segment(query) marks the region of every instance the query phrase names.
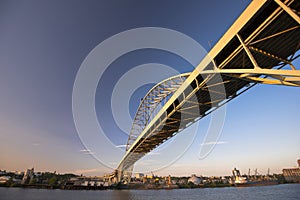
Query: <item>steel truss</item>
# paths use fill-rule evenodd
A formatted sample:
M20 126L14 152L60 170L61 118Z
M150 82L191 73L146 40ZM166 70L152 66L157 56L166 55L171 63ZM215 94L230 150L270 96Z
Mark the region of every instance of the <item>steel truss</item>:
M169 98L182 84L191 73L186 73L184 74L176 75L161 82L155 85L145 96L141 101L137 111L135 115L130 133L128 139L126 147L126 151L131 147L134 142L149 123L161 108L165 104Z
M117 181L129 183L134 163L156 147L193 123L209 114L218 108L252 87L258 83L264 84L292 86L300 87L300 70L295 67L293 63L299 57L300 41L300 25L299 10L300 4L293 0L286 0L283 2L279 0L259 0L253 1L243 16L238 19L202 61L193 72L172 77L158 84L152 88L142 100L136 113L126 147L126 152L117 169L118 173ZM266 5L271 5L270 7L273 11L256 27L251 29L250 34L243 30L247 22L255 16L253 9L257 12ZM286 23L281 21L286 19ZM278 5L274 10L275 4Z

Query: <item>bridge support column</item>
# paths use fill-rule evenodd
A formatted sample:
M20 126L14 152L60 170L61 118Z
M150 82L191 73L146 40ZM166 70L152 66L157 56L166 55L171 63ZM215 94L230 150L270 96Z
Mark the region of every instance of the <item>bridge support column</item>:
M121 168L117 170L116 179L118 183L129 184L131 182L131 178L133 169L133 165L127 168L128 169L123 169Z

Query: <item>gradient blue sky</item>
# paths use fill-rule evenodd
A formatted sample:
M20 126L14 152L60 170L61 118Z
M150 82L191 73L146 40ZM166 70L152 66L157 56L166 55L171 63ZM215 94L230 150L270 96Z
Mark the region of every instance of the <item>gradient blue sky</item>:
M173 1L55 1L18 1L0 0L0 139L0 169L21 170L34 166L38 171L51 171L81 173L88 175L101 175L112 170L102 166L85 151L77 134L72 115L72 89L76 74L83 60L96 45L114 34L133 28L154 26L177 30L191 37L200 43L205 49L209 50L208 41L216 42L251 1L247 0ZM272 172L281 172L283 167L292 167L296 165L296 159L300 158L300 126L299 122L300 110L298 103L300 99L299 88L258 85L228 104L225 124L220 140L222 144L217 145L213 152L203 160L198 159L199 150L209 122L209 118L200 121L197 137L189 150L172 166L157 172L158 174L189 175L193 173L205 175L229 175L232 168L239 167L245 174L249 168L256 169L263 174L270 168ZM135 65L152 62L163 63L183 72L189 71L192 67L175 56L161 51L147 50L126 55L114 62L107 72L107 80L102 80L102 84L107 84L107 90L98 91L96 95L96 108L100 123L104 124L104 128L108 136L116 145L126 143L126 137L113 122L111 112L107 107L108 100L100 97L111 95L111 85L120 76ZM151 87L147 85L136 92L132 99L130 109L133 115L139 99Z

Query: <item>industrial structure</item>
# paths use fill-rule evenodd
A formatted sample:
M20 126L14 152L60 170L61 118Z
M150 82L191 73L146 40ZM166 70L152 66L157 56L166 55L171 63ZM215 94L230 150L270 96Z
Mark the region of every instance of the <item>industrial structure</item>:
M300 0L253 0L245 10L228 30L208 53L193 72L175 76L161 82L153 87L142 100L136 113L126 147L126 152L115 171L110 177L113 182L129 183L134 164L138 160L164 142L191 124L202 118L257 84L258 83L291 86L300 86L300 72L292 63L299 57L300 39Z
M286 182L299 183L300 183L300 159L297 160L298 164L298 167L292 168L288 168L281 170L283 171L283 175L285 179Z

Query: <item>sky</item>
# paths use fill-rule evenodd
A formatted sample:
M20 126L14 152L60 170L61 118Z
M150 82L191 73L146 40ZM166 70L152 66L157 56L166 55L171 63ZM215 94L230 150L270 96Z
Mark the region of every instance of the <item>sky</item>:
M23 171L33 166L36 171L56 171L62 173L72 173L88 175L101 175L113 171L94 158L87 144L83 142L75 126L72 110L72 94L74 82L81 65L90 52L99 44L114 35L127 30L143 27L162 27L180 32L194 39L208 52L251 1L247 0L173 1L76 1L40 1L36 0L20 1L0 0L0 153L0 169ZM280 86L258 85L226 105L226 118L218 143L211 153L205 159L199 159L199 151L209 125L209 116L200 121L185 131L187 133L197 126L196 136L186 152L177 160L166 167L154 172L160 175L229 175L234 167L241 169L242 173L247 173L249 168L253 170L257 168L259 173L266 173L268 168L274 173L280 173L283 167L296 167L296 160L300 158L299 150L300 134L299 114L300 109L298 105L300 98L299 88ZM110 103L114 87L121 76L138 65L149 63L160 63L173 68L181 73L190 71L194 68L186 61L171 53L153 49L146 49L133 51L118 58L108 67L99 81L95 97L95 108L99 122L107 138L116 146L121 146L127 143L127 136L114 121ZM130 97L127 107L132 118L140 100L154 84L141 85ZM114 166L121 158L99 147L100 154L104 154L110 157ZM146 158L137 164L151 163L151 159ZM165 158L156 155L151 157L160 161ZM146 78L151 74L144 74Z

